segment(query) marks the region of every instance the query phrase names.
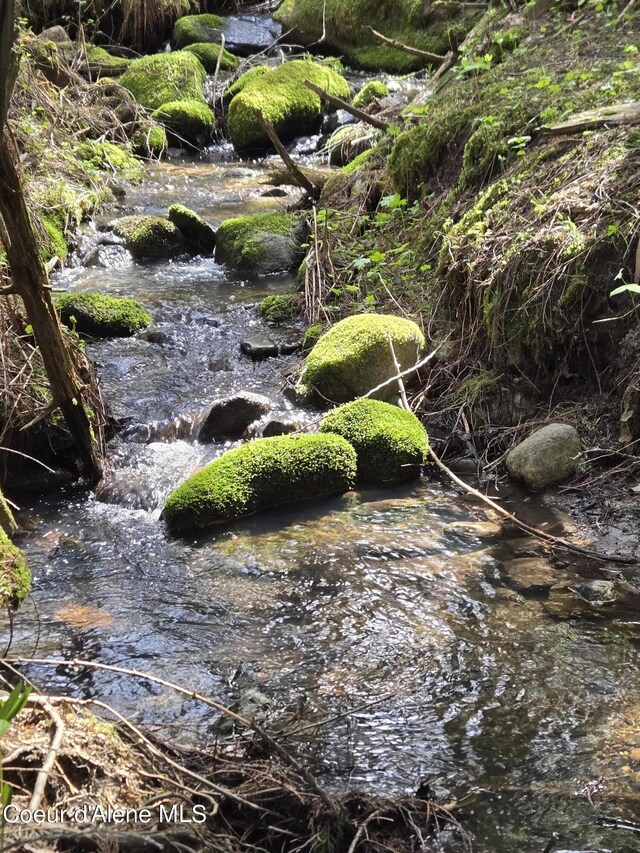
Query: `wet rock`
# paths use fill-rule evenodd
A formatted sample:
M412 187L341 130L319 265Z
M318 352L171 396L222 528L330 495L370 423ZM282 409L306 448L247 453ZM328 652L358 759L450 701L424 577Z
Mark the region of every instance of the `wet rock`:
M86 293L67 293L58 295L54 299L54 303L62 322L79 333L100 337L127 337L147 327L152 321L152 317L146 309L135 300L123 297L112 297L104 294Z
M223 17L210 14L184 16L177 21L173 31L172 44L174 49L197 43L220 43L221 35L225 35L225 46L228 51L239 56L248 57L270 48L282 33L281 25L267 17L247 15Z
M558 581L557 573L548 561L540 558L532 558L524 557L505 562L503 566L504 576L513 587L520 592L539 593L548 592Z
M260 360L271 357L275 357L279 355L279 346L267 335L263 333L259 333L241 342L241 350L255 360Z
M304 255L302 244L307 235L306 221L301 220L296 214L284 213L268 213L225 220L218 229L216 236L216 260L242 270L258 275L264 275L291 270L300 265Z
M116 235L124 240L126 247L134 257L144 259L162 259L173 256L184 249L184 239L181 233L172 222L162 217L147 215L132 215L116 220L113 224L113 229Z
M180 204L172 204L168 210L168 218L181 232L185 238L192 246L206 254L211 254L214 250L216 237L214 229L209 225L195 212Z
M266 424L262 434L264 438L269 437L289 434L300 429L302 425L300 422L294 421L289 421L281 419L273 419Z
M270 411L271 407L271 402L267 397L247 392L241 392L232 396L215 401L210 409L198 434L198 439L203 443L225 438L240 438L249 426L255 421Z
M506 465L510 476L515 479L524 481L529 488L535 491L540 491L552 485L566 481L576 470L580 461L581 447L580 438L575 428L567 424L549 424L536 431L512 450L507 456Z

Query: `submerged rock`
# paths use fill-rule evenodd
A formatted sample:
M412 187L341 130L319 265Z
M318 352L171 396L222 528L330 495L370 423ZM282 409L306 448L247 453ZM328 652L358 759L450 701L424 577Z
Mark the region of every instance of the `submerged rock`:
M297 214L287 213L266 213L226 220L219 226L216 236L216 260L234 267L240 270L262 275L291 270L301 263L304 253L302 246L303 241L306 236L306 224Z
M172 46L176 49L197 43L220 43L222 34L225 36L225 46L230 52L239 56L248 57L261 52L271 47L281 34L281 26L272 19L259 16L235 16L223 17L212 14L201 14L182 17L176 22L172 38Z
M134 299L91 293L67 293L55 296L54 303L62 322L80 333L101 337L127 337L149 326L153 319L150 313Z
M321 423L321 432L341 435L355 448L358 459L358 476L360 480L380 484L405 481L418 476L425 461L428 447L427 435L423 426L414 414L384 402L370 399L361 399L342 406L329 413Z
M148 215L133 215L116 220L113 226L114 233L123 239L126 247L134 257L145 259L163 259L174 255L184 249L184 240L178 228L166 218Z
M199 250L211 255L215 247L216 235L214 229L209 225L194 211L180 204L172 204L168 210L168 218L181 232L187 241Z
M510 476L525 483L531 490L540 491L552 485L564 482L575 472L580 462L581 446L580 438L575 428L567 424L549 424L539 429L510 451L506 459L506 465Z
M389 315L364 314L345 318L322 335L309 354L301 379L302 383L318 390L324 397L335 402L346 402L362 396L397 373L389 343L392 342L396 357L402 369L408 369L416 363L425 344L424 336L416 324L404 318ZM376 399L389 400L397 394L396 383L390 383L374 394Z
M545 559L538 557L524 557L511 560L504 563L503 570L506 578L519 592L540 593L548 592L558 581L558 574L552 565Z
M355 481L357 465L356 454L352 446L338 435L301 435L257 439L224 454L210 465L194 474L168 497L162 514L170 531L176 533L234 520L274 506L338 494L349 490Z
M229 107L227 123L229 134L234 147L241 152L265 150L271 146L269 138L256 119L257 114L271 123L282 142L287 143L300 136L306 136L319 130L326 107L320 97L305 86L305 81L310 80L332 94L345 99L349 97L349 86L345 79L327 66L308 60L292 60L272 69L267 69L259 74L255 69L245 81L242 76Z
M161 53L143 57L134 61L120 78L119 83L133 94L137 102L148 109L155 110L165 104L181 100L204 102L203 88L206 75L205 70L198 58L191 52L178 51L170 53Z
M213 404L200 429L198 437L201 442L208 442L225 438L235 439L240 438L251 424L270 411L271 407L271 402L267 397L248 392L241 392L232 396L217 400Z

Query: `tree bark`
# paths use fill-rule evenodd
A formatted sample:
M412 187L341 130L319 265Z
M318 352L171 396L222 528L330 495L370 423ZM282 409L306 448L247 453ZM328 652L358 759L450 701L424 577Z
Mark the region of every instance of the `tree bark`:
M54 404L59 407L78 450L85 474L93 484L103 476L102 457L95 437L101 433L102 425L96 421L94 434L83 386L78 376L52 301L46 272L39 253L39 248L25 201L19 175L16 168L17 154L9 130L5 127L0 140L0 216L4 221L8 244L5 248L13 282L10 291L22 297L39 348L50 384Z

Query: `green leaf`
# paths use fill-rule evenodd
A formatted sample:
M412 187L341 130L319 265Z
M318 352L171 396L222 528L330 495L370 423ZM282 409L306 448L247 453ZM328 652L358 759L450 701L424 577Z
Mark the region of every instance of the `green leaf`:
M625 292L640 293L640 285L633 283L626 283L610 292L609 296L615 296Z

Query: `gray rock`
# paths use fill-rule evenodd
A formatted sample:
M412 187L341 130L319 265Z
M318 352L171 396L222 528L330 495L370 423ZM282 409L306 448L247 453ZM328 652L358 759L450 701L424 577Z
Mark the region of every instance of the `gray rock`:
M43 30L38 36L38 38L44 41L54 42L58 44L63 44L71 41L69 36L62 26L56 25Z
M241 342L241 350L255 360L261 360L266 358L279 356L279 346L267 335L263 333L259 333Z
M575 428L566 424L549 424L536 431L512 450L507 456L506 463L510 476L525 483L531 490L540 491L551 485L566 481L576 470L580 461L581 445L580 438Z
M245 15L224 17L222 27L209 29L209 38L203 40L219 43L221 34L225 34L225 46L230 52L243 57L249 57L271 47L281 34L282 30L280 25L270 18L260 16Z
M283 435L291 433L301 428L301 424L298 422L288 421L281 419L273 419L267 423L262 433L263 437L267 437Z
M547 591L558 582L557 573L546 559L524 557L511 560L504 563L503 570L508 581L520 592L542 593Z
M270 410L271 402L267 397L247 392L241 392L232 396L215 401L206 417L198 435L199 441L208 442L224 438L240 438L248 427L252 423Z
M262 247L262 257L254 264L253 273L260 275L267 275L292 269L300 265L305 256L298 239L293 236L280 235L268 232L259 232L255 238L255 242Z

